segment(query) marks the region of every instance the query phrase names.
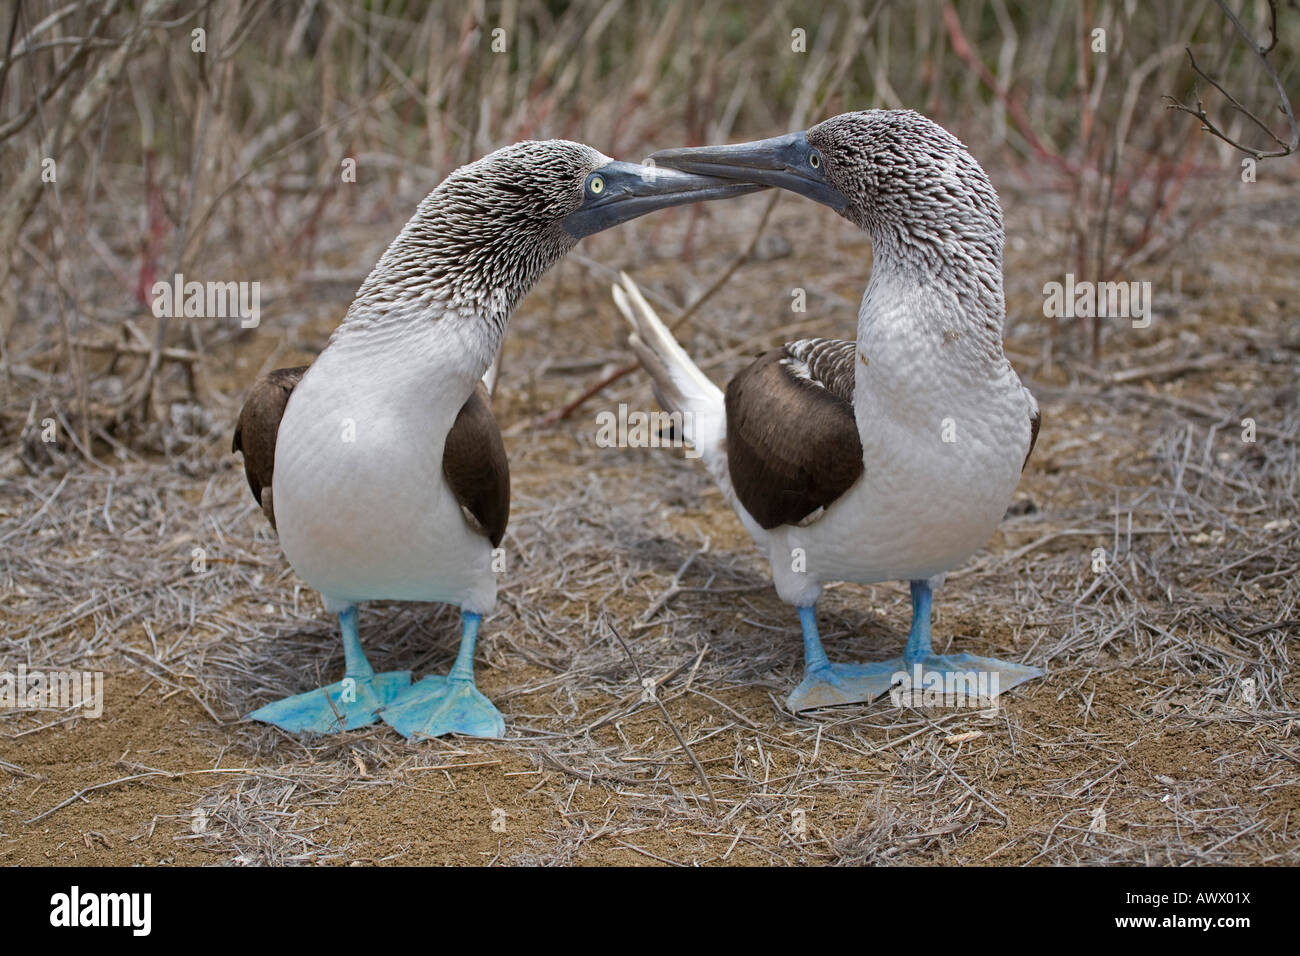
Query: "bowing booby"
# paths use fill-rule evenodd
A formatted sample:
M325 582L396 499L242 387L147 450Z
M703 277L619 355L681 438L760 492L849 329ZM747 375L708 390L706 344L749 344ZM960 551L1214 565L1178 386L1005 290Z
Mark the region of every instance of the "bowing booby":
M517 143L456 170L427 196L371 272L325 348L311 367L275 370L254 386L239 419L232 447L243 453L250 488L274 527L292 568L339 618L347 663L344 680L260 707L249 716L292 731L353 729L382 719L404 734L501 736L505 725L499 710L475 687L473 657L480 619L495 606L497 586L492 550L500 545L508 517L510 471L482 378L498 353L510 314L539 276L585 236L662 207L750 192L759 187L615 161L584 144L556 140ZM357 604L380 599L451 603L462 609L462 639L451 673L411 683L409 672L374 673L358 640Z
M785 188L829 206L870 234L875 259L859 311L856 341L805 338L765 353L731 381L724 395L692 362L626 276L613 294L632 327L631 345L652 378L658 399L668 410L684 412L684 431L750 534L767 553L779 597L797 608L804 639L806 676L788 700L792 710L871 700L891 689L905 673L910 687L919 664L926 686L967 687L966 675L986 675L992 695L1045 672L1035 667L965 654L934 654L930 634L931 596L944 577L987 541L1007 508L1038 434L1040 410L1003 353L1002 214L987 174L955 136L916 112L875 110L838 115L804 132L732 146L671 149L653 154L653 161L683 170ZM913 619L903 655L880 663L831 664L819 638L815 608L825 583L842 580L869 583L900 579L910 581Z

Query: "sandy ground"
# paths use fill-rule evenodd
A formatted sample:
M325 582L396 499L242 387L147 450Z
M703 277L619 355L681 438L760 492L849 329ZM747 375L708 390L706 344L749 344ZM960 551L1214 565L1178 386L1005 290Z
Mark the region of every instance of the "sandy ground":
M1066 211L1039 194L1007 194L1008 351L1043 404L1043 433L1002 529L937 597L936 645L1039 663L1049 675L1005 694L996 713L874 704L794 716L782 704L802 670L796 617L776 598L760 557L699 466L674 449L598 449L594 415L602 409L655 407L643 376L627 377L568 421L543 430L533 424L626 358L607 274L576 256L547 276L513 319L496 406L510 452L514 492L502 601L479 643L480 686L507 714L507 739L406 742L382 725L334 737L302 738L238 719L260 703L337 678L343 666L334 623L288 568L228 446L240 395L262 369L311 359L348 303L347 280L276 301L259 330L208 342L201 405L186 405L180 381L163 455L99 449L106 467L92 467L68 448L11 451L0 480L1 666L103 671L106 703L98 720L63 712L0 711L0 863L15 864L445 863L450 864L1152 863L1299 863L1298 683L1289 661L1300 626L1297 472L1300 252L1294 241L1300 190L1261 186L1232 198L1222 220L1132 278L1152 280L1158 303L1151 330L1111 329L1104 361L1043 364L1042 283L1060 278ZM766 346L804 334L850 335L870 253L867 241L827 212L783 198L756 255L694 320L683 341L719 382ZM683 265L684 212L585 244L578 252L607 266L630 267L647 290L683 304L716 276L754 228L765 198L755 196L700 215ZM899 651L909 619L904 585L834 586L821 604L822 629L833 659L882 659ZM361 632L376 668L444 672L455 652L458 624L450 608L391 604L363 610ZM373 224L339 261L360 275L396 227ZM662 708L642 701L637 669L656 678ZM809 313L789 318L790 288L808 288ZM1257 441L1241 441L1244 417L1258 422ZM1106 548L1107 569L1094 573L1093 549Z

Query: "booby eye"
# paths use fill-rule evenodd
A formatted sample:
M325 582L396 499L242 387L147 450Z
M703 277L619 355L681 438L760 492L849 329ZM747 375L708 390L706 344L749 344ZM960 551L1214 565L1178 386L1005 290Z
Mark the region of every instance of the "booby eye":
M814 169L821 169L822 161L819 153L814 150L809 154L808 161L810 166Z
M603 178L598 175L593 175L588 182L588 188L593 195L599 195L604 191L605 185Z

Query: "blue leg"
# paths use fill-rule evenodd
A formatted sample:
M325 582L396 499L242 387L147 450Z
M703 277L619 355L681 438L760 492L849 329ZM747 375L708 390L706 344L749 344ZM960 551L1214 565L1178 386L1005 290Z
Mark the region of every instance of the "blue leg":
M805 647L805 677L787 702L793 711L874 700L891 690L895 704L909 706L985 707L1003 691L1027 680L1046 674L1037 667L966 654L934 655L930 636L931 590L926 581L912 581L911 588L913 618L903 655L883 662L859 664L831 664L825 655L817 630L814 607L799 608Z
M270 723L292 732L310 731L318 733L328 733L354 729L374 723L378 718L377 711L410 685L410 673L406 671L375 674L362 649L358 632L356 607L349 607L339 613L346 663L344 680L271 703L249 714L249 719Z
M501 713L476 687L473 666L473 658L481 615L462 611L462 639L456 660L447 676L429 676L409 687L381 712L381 718L405 737L426 736L439 736L452 733L478 737L503 737L505 732L505 724Z

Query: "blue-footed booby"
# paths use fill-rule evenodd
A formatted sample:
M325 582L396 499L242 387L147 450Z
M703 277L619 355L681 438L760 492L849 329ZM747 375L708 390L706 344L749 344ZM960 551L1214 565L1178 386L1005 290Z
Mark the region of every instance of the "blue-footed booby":
M987 541L1007 508L1038 434L1040 410L1003 353L1002 217L997 195L984 170L955 136L912 111L871 110L835 116L804 132L730 146L670 149L653 154L654 162L692 172L785 188L825 204L870 234L875 259L859 311L856 340L804 339L767 352L732 380L724 394L692 362L626 276L613 295L633 328L630 344L651 376L658 399L669 411L684 412L684 430L734 510L769 559L778 595L797 609L804 637L805 677L788 700L792 711L875 699L900 682L913 688L918 665L927 687L992 689L988 696L1044 673L1039 668L966 654L934 654L930 636L931 591ZM818 634L815 606L826 582L872 582L909 580L914 618L902 657L864 664L830 663Z
M294 731L326 732L361 727L381 718L404 735L503 735L502 714L475 686L473 658L480 619L494 608L498 588L492 553L504 536L509 509L509 474L505 451L482 378L498 353L510 314L535 281L583 237L666 206L730 196L762 187L614 161L587 145L558 140L517 143L455 170L427 196L370 273L326 347L310 367L275 370L255 385L241 412L232 447L243 452L248 481L295 571L339 618L347 663L344 680L260 707L249 716ZM411 684L409 672L374 673L360 645L356 608L362 601L382 599L450 603L462 609L462 639L451 672Z

